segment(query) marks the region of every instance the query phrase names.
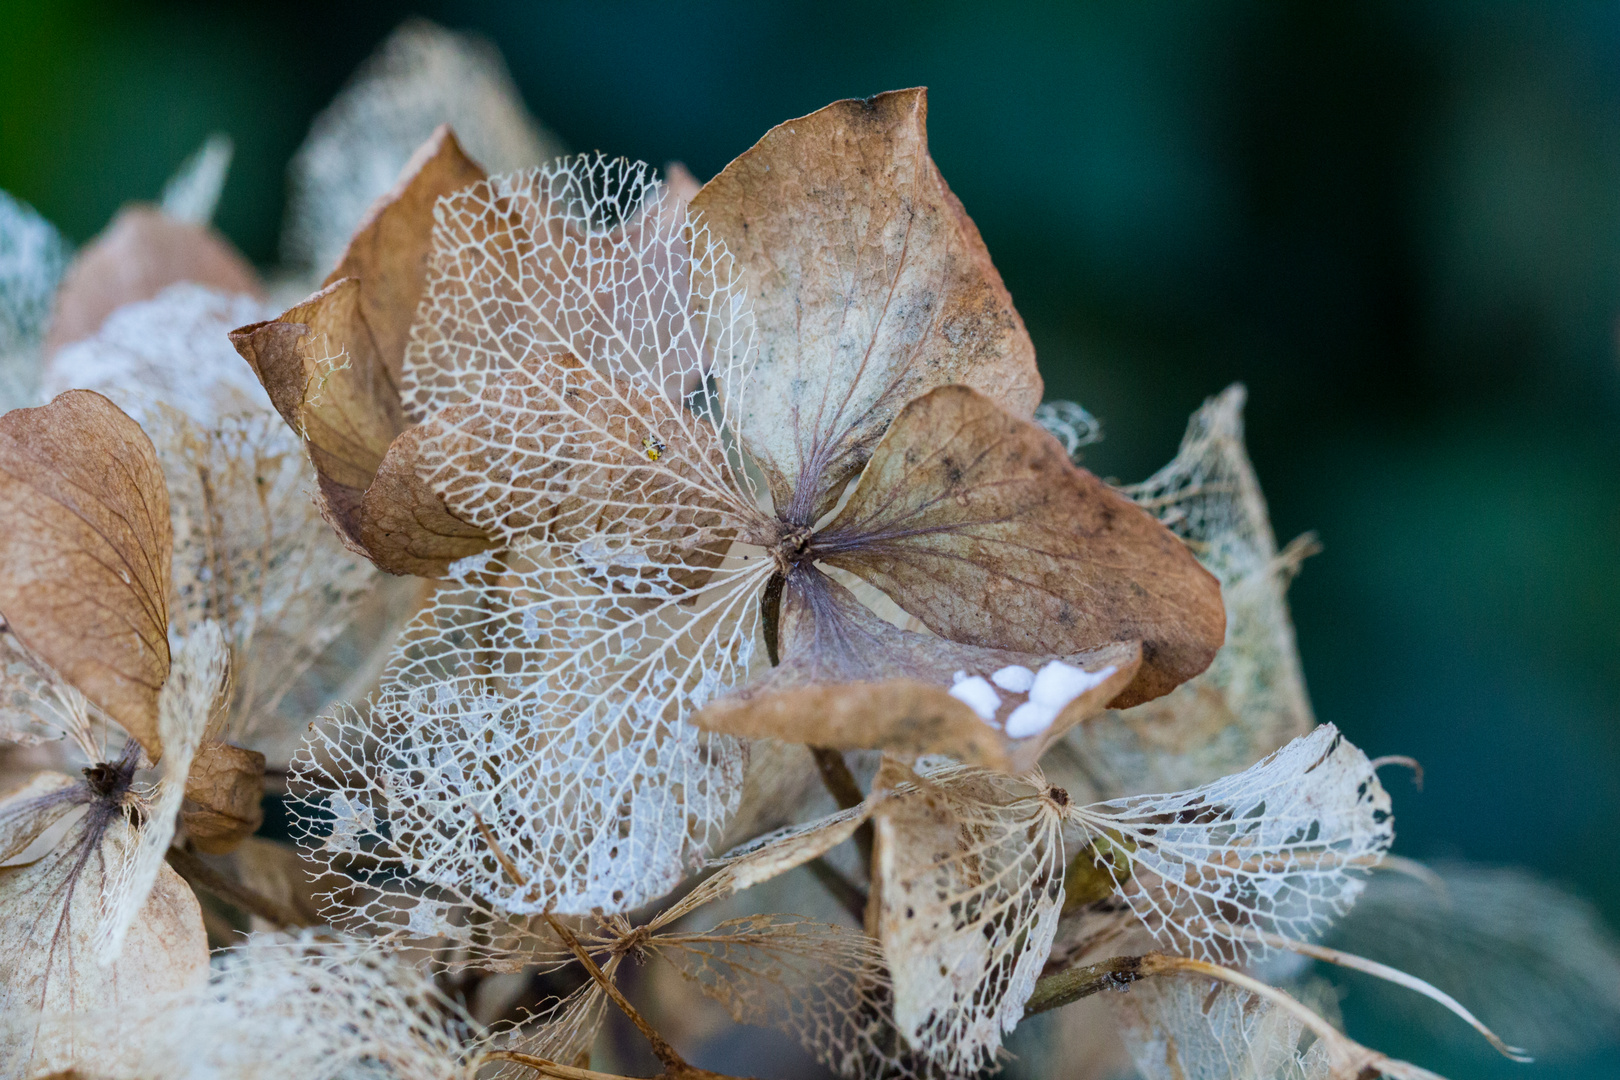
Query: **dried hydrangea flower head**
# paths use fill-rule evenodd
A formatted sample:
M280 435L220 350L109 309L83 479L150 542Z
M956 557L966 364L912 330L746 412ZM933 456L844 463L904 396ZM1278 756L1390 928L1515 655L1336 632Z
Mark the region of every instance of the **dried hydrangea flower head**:
M167 496L153 446L137 425L99 394L72 390L45 407L11 411L0 420L0 618L4 620L6 733L67 736L88 762L80 780L45 771L0 806L0 931L0 982L5 986L2 1012L53 1011L109 1004L186 985L206 972L206 947L199 907L186 884L164 863L192 764L226 677L223 635L213 623L202 624L171 654L168 633L170 530ZM86 1049L82 1042L43 1039L26 1027L8 1033L0 1052L12 1067L72 1064ZM156 787L134 783L143 756L159 761ZM108 742L124 732L130 736L121 748Z
M1029 418L1041 391L1028 339L975 230L927 157L922 90L838 104L774 130L684 206L642 167L590 158L467 185L465 157L441 131L351 242L337 281L275 322L240 330L236 342L312 451L332 521L385 569L452 574L376 706L384 745L411 765L362 799L389 790L391 828L413 833L413 870L433 881L479 874L512 910L625 908L672 888L734 808L740 735L953 756L1012 772L1028 768L1051 739L1108 703L1158 696L1208 665L1224 626L1217 585L1170 532L1086 472ZM525 866L527 893L472 857L477 846L464 806L483 812ZM889 624L862 597L920 619L921 630ZM753 682L760 640L781 665ZM391 345L414 312L408 348ZM723 736L698 738L686 721Z

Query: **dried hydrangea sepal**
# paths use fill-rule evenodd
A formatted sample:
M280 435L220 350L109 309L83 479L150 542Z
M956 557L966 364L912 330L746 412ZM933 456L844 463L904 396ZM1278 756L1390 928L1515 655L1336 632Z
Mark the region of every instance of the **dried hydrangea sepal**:
M449 124L441 124L408 160L393 188L379 197L356 228L342 256L322 285L328 286L346 277L359 279L358 315L370 335L381 363L396 387L399 382L411 326L424 286L431 243L434 208L439 199L487 178L485 171L464 152Z
M1133 908L1151 933L1170 947L1210 961L1244 960L1271 951L1262 936L1271 933L1302 941L1320 933L1355 901L1366 875L1394 842L1389 798L1369 760L1331 725L1323 725L1243 772L1188 791L1070 807L1068 817L1096 849L1079 851L1077 859L1094 859L1112 881L1116 894Z
M948 769L925 776L921 784L901 791L875 808L876 841L867 921L882 944L894 987L895 1026L912 1047L951 1075L968 1074L994 1065L1003 1035L1016 1027L1052 946L1063 898L1063 812L1067 797L1044 790L1039 777L1016 780L967 769Z
M1096 478L1072 464L1052 436L966 385L937 388L905 405L877 446L851 498L814 541L824 561L865 578L945 639L981 646L1060 657L1116 641L1141 640L1143 664L1117 703L1132 704L1162 695L1207 667L1223 640L1225 619L1218 583L1167 529Z
M977 387L1022 417L1031 415L1043 392L1031 342L976 229L927 153L926 90L910 89L833 103L812 114L776 126L701 189L691 205L735 260L759 330L760 360L747 385L721 386L730 396L747 395L739 431L766 475L778 511L795 524L810 525L831 507L904 404L938 385L958 382Z
M392 573L442 578L450 562L493 547L481 532L449 512L423 479L418 460L423 432L413 433L403 411L398 386L409 329L424 284L434 207L440 198L483 177L482 169L465 157L449 128L441 126L409 161L395 186L374 204L324 288L272 321L238 328L230 339L263 383L278 411L304 440L317 473L321 510L347 547Z
M138 425L102 395L89 391L68 391L46 406L12 411L0 419L0 534L0 616L24 647L140 741L150 757L160 757L159 697L172 663L167 635L173 537L167 489L153 445Z

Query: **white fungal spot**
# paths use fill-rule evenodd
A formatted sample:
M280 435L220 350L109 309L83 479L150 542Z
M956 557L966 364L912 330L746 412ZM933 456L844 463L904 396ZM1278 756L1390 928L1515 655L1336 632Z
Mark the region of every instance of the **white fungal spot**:
M981 676L959 678L949 692L952 696L966 704L984 721L991 723L1002 701L989 682Z
M1028 668L1021 665L1011 665L999 669L990 676L991 681L998 687L1011 693L1024 693L1029 691L1034 680L1034 673Z
M1032 677L1029 687L1029 700L1013 710L1005 725L1006 734L1012 738L1026 738L1040 733L1050 727L1062 710L1083 693L1105 682L1117 669L1111 665L1093 673L1059 661L1051 661ZM1000 676L1009 671L1028 671L1021 668L1009 668L997 672L993 678L1005 688Z
M1036 674L1029 691L1031 700L1060 710L1082 694L1103 683L1115 672L1116 668L1111 665L1094 673L1088 672L1060 661L1050 661Z
M1039 733L1050 727L1060 710L1052 708L1034 701L1030 701L1016 707L1006 721L1005 732L1011 738L1025 738Z

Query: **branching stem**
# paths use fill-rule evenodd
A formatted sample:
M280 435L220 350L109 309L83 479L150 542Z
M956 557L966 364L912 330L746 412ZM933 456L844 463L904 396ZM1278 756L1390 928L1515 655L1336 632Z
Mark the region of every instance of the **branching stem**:
M665 1065L666 1075L687 1075L693 1070L679 1054L640 1014L605 973L572 931L549 911L542 915L556 936L571 950L593 980L647 1039L655 1055ZM499 845L492 831L477 810L468 807L487 845L510 879L521 888L526 888L528 883ZM546 1062L543 1068L553 1075L562 1076L554 1070L569 1068ZM580 1075L580 1080L587 1076L602 1076L608 1074L590 1074L582 1070L570 1070Z

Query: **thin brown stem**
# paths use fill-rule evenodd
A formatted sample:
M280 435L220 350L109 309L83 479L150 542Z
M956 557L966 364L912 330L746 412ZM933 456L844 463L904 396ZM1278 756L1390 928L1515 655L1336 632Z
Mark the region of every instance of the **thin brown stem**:
M560 1080L629 1080L616 1074L603 1073L564 1065L534 1056L511 1051L491 1051L482 1055L482 1060L508 1061L534 1069L544 1075L554 1077Z
M864 926L868 898L864 892L821 856L805 864L805 868L815 877L818 882L855 920L858 925Z
M850 809L864 801L865 796L847 765L842 752L832 748L812 747L811 750L824 784L841 809Z
M195 889L206 892L248 914L260 917L284 929L296 929L317 924L305 919L296 912L278 902L234 881L210 867L194 855L179 848L171 847L166 854L166 862Z
M544 917L556 935L571 950L593 980L647 1039L654 1053L670 1072L689 1068L686 1062L662 1036L640 1014L599 966L573 933L559 919L547 912Z
M849 768L842 752L836 749L823 747L812 747L811 751L825 786L841 809L850 809L864 801L865 796ZM865 822L855 831L854 838L863 865L870 867L873 849L873 829L870 822Z
M564 1065L533 1056L511 1051L492 1051L482 1055L482 1060L508 1061L528 1067L556 1080L636 1080L617 1074L605 1073ZM741 1078L712 1072L684 1064L678 1068L669 1068L662 1075L662 1080L745 1080Z

